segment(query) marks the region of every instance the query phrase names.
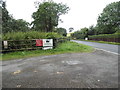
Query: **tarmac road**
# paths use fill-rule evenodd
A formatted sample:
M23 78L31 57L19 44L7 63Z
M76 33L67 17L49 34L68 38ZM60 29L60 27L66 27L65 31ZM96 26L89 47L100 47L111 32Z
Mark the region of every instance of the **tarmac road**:
M70 40L72 41L83 44L91 46L95 48L102 49L116 54L120 54L120 51L117 51L120 49L120 45L118 45L106 44L93 42L82 41L76 40Z
M2 87L5 88L117 88L118 86L118 55L102 51L103 50L95 50L94 52L90 53L72 53L55 55L45 56L36 57L24 59L15 60L7 61L3 61L2 64Z

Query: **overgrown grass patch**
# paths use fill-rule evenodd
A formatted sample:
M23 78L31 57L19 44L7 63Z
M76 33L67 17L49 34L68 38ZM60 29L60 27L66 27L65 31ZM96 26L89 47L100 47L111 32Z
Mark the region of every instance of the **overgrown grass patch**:
M10 60L22 58L35 57L36 56L51 55L57 54L70 53L76 53L81 52L79 53L84 52L90 52L94 50L92 47L86 45L80 44L74 42L66 41L68 42L60 43L55 49L47 50L39 50L25 51L13 52L5 54L2 54L2 60Z

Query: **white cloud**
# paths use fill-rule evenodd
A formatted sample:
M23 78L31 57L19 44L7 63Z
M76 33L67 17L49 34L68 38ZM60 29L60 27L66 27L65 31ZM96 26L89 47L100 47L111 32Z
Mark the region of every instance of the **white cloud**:
M63 27L67 29L70 27L72 27L76 30L77 30L84 27L89 27L89 26L94 24L95 25L97 21L98 14L100 14L107 4L110 4L111 2L120 1L118 0L53 0L56 2L63 2L65 4L70 7L70 11L66 15L62 15L60 18L64 21L63 23L59 23L59 27ZM34 2L37 1L42 1L40 0L7 0L7 8L11 15L12 13L13 15L16 19L23 19L29 22L33 21L32 20L31 16L34 11L36 11L36 9L34 5Z

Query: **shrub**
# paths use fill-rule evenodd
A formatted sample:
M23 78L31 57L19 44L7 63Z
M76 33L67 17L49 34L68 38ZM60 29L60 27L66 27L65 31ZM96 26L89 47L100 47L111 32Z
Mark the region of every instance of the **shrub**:
M113 34L107 34L95 35L89 36L89 39L102 38L120 38L120 33L117 33Z
M34 31L30 31L28 32L15 32L9 33L2 35L2 39L5 40L18 40L31 39L46 39L50 38L53 39L57 38L61 38L62 36L56 33L52 32L47 33L43 32Z
M50 33L46 33L46 38L48 39L52 38L53 39L58 38L62 38L63 36L53 32L48 32Z

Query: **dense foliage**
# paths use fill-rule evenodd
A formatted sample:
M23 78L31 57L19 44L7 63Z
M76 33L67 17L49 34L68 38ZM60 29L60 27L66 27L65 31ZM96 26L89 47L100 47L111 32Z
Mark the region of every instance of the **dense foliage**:
M97 31L96 33L96 29L92 24L88 29L88 35L96 35Z
M55 30L54 31L63 36L66 36L67 34L67 32L65 28L59 27L61 28L55 28Z
M120 38L120 33L116 33L114 34L107 34L95 35L89 36L89 39L92 39L97 38L95 39L100 38Z
M2 33L14 32L23 31L24 32L29 30L29 23L22 19L17 19L19 20L14 19L10 14L9 16L9 13L6 8L6 3L5 2L1 2L0 10L1 8L2 10L2 21L1 19L2 22L0 22L1 23L2 23L2 29ZM1 15L0 14L0 16L1 16Z
M40 3L38 10L35 12L34 12L32 16L34 20L32 23L33 25L33 29L42 31L43 32L52 32L54 27L56 27L58 24L59 19L60 15L65 14L68 12L69 8L65 5L61 3L58 3L58 4L52 1L47 1L49 2L44 1L43 3Z
M120 1L116 2L114 2L106 6L103 10L103 11L98 18L97 23L97 28L98 34L110 34L114 33L119 30L120 32Z
M120 40L120 33L116 33L114 34L107 34L95 35L89 36L89 40L101 41L114 42L118 42L119 44Z
M0 7L0 34L2 30L2 7Z
M2 32L4 33L8 31L8 29L11 29L9 23L10 25L11 18L8 11L7 11L6 7L6 3L5 2L1 2L2 6L0 6L2 9Z
M31 39L46 39L53 38L51 39L58 38L62 38L62 36L56 33L52 32L47 33L35 31L31 31L27 32L16 32L6 33L6 34L2 36L3 40L18 40Z
M77 31L70 35L74 38L79 39L85 39L83 38L88 37L88 28L84 27L86 28L83 28L79 31Z
M80 30L73 33L72 36L74 38L81 39L85 39L83 38L88 37L88 35L92 38L92 37L96 37L98 36L90 36L91 35L99 35L98 37L105 37L106 39L107 35L108 34L109 34L108 37L112 37L115 36L115 37L119 34L113 34L116 33L120 33L120 2L118 1L119 2L114 2L106 6L103 10L103 11L99 16L97 21L97 25L95 26L91 25L88 29L86 27L86 29L84 28ZM106 34L104 35L100 35L101 34ZM110 35L111 34L113 35Z
M11 16L6 8L6 2L2 1L0 3L1 4L0 7L1 10L0 11L3 11L0 14L0 16L2 20L0 20L1 22L0 27L2 30L3 35L3 39L8 40L6 39L11 40L25 39L42 38L51 38L49 37L53 38L57 37L66 36L66 29L62 28L56 28L56 31L54 27L58 25L59 16L63 14L68 13L66 12L70 9L67 6L60 3L58 4L54 2L50 1L48 2L44 2L40 4L37 12L34 12L32 16L33 16L34 20L32 24L34 29L30 29L30 24L24 20L22 19L17 19L17 20L12 17L12 14ZM39 33L34 31L34 30L39 31L41 31L41 35L40 32ZM52 32L50 33L42 33L44 32ZM0 35L0 38L2 38L2 35ZM53 33L53 31L55 32L57 33ZM27 33L24 33L25 32Z

